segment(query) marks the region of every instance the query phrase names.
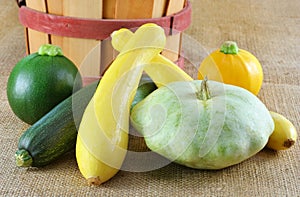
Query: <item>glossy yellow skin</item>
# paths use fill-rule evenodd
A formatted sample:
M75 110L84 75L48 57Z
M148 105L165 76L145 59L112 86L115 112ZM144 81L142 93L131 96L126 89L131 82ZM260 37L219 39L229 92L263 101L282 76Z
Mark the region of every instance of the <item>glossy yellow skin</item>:
M87 179L89 184L98 185L108 180L114 176L121 167L127 152L129 123L130 106L138 86L143 70L143 66L149 63L153 57L160 53L165 45L166 39L163 28L153 24L145 24L138 29L130 40L126 44L123 49L109 68L104 75L99 84L93 98L88 105L85 111L79 128L76 147L76 157L80 172Z
M207 76L209 80L213 80L221 82L228 84L235 85L247 89L255 95L259 94L258 93L261 88L263 80L263 72L262 67L260 63L256 57L247 51L240 49L237 54L225 54L219 50L214 51L208 56L204 59L199 68L198 79L204 79L205 76Z
M297 139L297 132L295 127L294 126L288 119L281 115L275 112L270 112L271 115L273 119L275 126L273 133L272 133L266 146L271 149L276 150L285 150L293 146L295 143Z

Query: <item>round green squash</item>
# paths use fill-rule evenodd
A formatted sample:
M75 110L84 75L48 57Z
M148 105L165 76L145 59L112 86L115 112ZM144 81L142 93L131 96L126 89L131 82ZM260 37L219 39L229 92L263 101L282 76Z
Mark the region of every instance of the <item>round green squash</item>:
M82 87L82 80L81 76L73 62L64 56L63 55L60 47L46 44L41 46L39 52L28 55L19 61L15 66L11 72L7 84L7 95L10 106L15 115L25 122L31 125L39 120L43 116L58 104L68 97L74 92L78 90Z
M148 147L153 151L175 162L192 168L201 169L221 169L241 162L258 153L267 143L269 137L274 129L274 124L270 114L266 107L258 98L248 91L242 88L213 81L202 80L197 80L189 82L175 82L156 90L139 103L132 109L131 118L131 122L135 129L142 134Z

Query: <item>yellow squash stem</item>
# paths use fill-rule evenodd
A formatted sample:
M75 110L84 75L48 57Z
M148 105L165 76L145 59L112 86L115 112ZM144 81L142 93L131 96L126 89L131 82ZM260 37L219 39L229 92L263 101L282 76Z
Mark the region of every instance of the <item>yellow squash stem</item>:
M189 81L194 80L186 73L173 62L165 57L159 54L158 54L151 60L150 64L147 64L144 68L145 71L155 83L158 87L165 85L171 82L178 81ZM115 49L119 51L122 51L127 42L133 35L133 34L129 29L123 28L118 31L113 33L111 36L112 40L112 44Z
M124 46L115 60L106 72L101 80L93 97L86 109L83 116L79 129L76 147L76 157L79 168L83 176L87 179L90 184L98 185L112 178L120 169L126 155L128 143L129 120L130 106L136 91L145 65L149 63L151 59L162 51L165 45L166 39L163 29L155 24L145 24L139 28Z

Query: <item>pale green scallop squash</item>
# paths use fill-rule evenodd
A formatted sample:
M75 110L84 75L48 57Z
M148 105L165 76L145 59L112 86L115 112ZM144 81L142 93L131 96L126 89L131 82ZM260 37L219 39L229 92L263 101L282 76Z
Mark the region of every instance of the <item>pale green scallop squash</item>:
M213 81L204 81L197 80L190 82L175 82L156 90L133 108L131 115L131 121L136 130L140 132L144 137L147 145L151 150L158 153L174 162L190 167L200 169L221 169L241 162L254 155L264 148L274 128L274 123L268 110L264 104L254 95L248 91L242 88Z

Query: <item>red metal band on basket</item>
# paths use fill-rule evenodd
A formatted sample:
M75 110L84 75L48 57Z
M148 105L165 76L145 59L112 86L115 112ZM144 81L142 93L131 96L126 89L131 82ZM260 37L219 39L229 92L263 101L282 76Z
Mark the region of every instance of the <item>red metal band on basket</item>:
M19 9L19 19L22 24L26 27L34 30L48 34L56 35L65 37L69 37L90 39L103 40L109 37L112 32L121 28L136 28L146 23L154 23L164 28L167 35L175 34L183 31L188 28L191 23L191 5L188 0L183 10L175 14L168 16L158 18L144 19L92 19L73 17L55 15L42 12L34 10L25 6L21 6Z

